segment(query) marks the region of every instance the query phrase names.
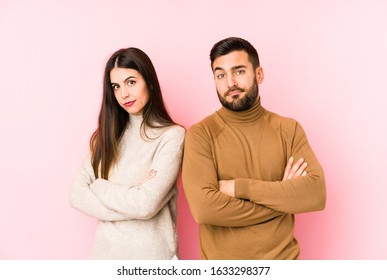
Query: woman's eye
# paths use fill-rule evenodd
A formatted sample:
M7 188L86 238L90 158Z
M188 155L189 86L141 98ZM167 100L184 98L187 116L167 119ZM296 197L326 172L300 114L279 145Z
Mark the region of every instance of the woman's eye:
M129 80L128 83L128 85L132 86L136 84L136 81L132 80Z
M113 90L116 90L120 87L116 84L113 84L112 87Z

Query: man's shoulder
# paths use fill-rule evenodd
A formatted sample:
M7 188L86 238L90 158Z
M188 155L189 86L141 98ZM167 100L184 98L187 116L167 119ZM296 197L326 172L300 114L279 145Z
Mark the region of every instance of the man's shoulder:
M274 129L282 131L284 133L288 133L293 134L297 128L297 127L301 127L298 121L293 118L284 116L270 111L266 111L266 113L264 117L267 123Z
M266 114L265 116L266 120L274 124L293 125L294 125L298 122L293 118L285 116L266 110Z
M214 113L203 118L203 119L196 123L190 126L187 131L188 134L196 133L204 134L202 133L209 134L216 134L220 131L221 131L224 126L224 122L219 116L217 112L214 112Z

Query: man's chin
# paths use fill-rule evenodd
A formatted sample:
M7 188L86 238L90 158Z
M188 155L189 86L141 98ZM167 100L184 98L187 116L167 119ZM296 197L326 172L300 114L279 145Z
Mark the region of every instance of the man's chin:
M224 107L230 110L238 112L244 111L248 110L253 107L253 106L257 99L253 100L250 98L243 97L232 101L233 102L223 102L225 101L221 102Z
M223 103L222 105L226 108L233 111L242 111L247 110L243 107L245 106L240 106L242 105L235 102L231 102L233 103L227 102L229 103Z

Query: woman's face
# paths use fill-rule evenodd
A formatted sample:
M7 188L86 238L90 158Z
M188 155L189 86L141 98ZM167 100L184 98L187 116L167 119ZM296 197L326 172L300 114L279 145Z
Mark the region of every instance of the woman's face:
M111 86L113 90L116 99L120 106L130 114L133 115L137 115L141 114L143 109L149 100L149 92L145 81L141 74L136 70L129 68L113 68L110 73Z

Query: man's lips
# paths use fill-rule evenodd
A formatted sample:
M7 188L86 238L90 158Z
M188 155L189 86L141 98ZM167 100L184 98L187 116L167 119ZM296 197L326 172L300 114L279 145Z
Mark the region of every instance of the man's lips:
M132 100L134 101L129 101L124 103L125 108L126 107L130 107L134 104L136 100Z
M242 92L243 94L243 89L239 88L233 88L229 90L226 93L226 97L229 96L240 95Z
M240 95L242 92L243 91L236 90L234 91L232 91L227 94L227 96L231 96L232 97L236 95Z

